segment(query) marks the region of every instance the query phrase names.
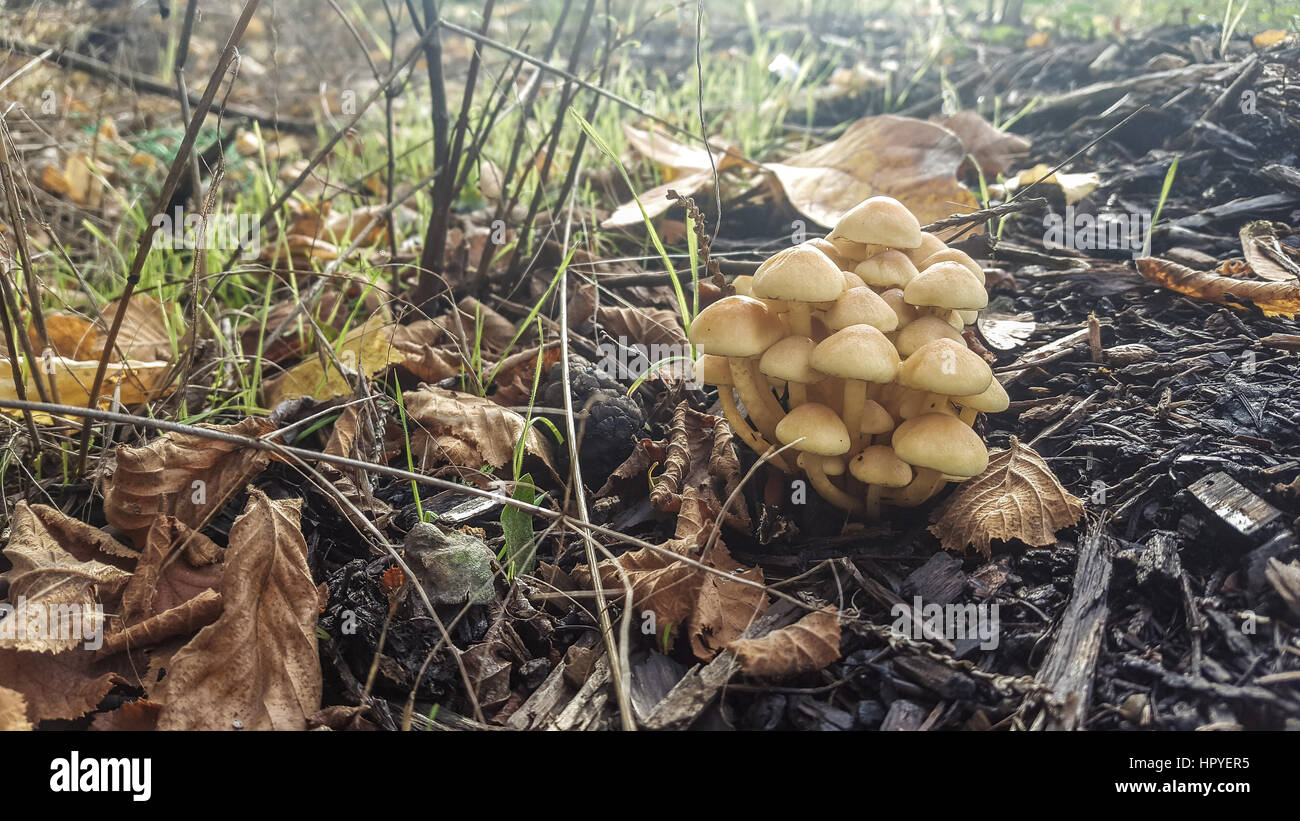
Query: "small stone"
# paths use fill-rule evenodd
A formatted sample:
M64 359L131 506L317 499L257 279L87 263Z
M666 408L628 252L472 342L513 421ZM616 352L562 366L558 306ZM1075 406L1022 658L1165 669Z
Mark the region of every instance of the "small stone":
M494 600L492 561L495 557L480 538L453 531L446 533L431 523L418 522L412 527L404 541L408 563L432 603L436 605L473 604L487 604Z

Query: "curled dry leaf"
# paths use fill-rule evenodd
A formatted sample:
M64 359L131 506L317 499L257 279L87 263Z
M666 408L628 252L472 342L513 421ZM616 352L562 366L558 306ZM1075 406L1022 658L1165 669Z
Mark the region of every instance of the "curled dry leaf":
M300 528L301 500L274 500L252 487L247 507L231 528L226 571L220 584L224 607L218 621L206 627L172 658L166 682L165 705L158 719L158 729L306 729L307 717L320 709L322 681L316 641L317 593L307 566L307 547Z
M238 444L184 433L168 433L145 445L133 448L119 445L116 454L116 468L104 481L104 512L109 522L127 534L137 546L144 546L149 529L158 515L169 514L192 528L198 528L219 511L228 499L268 464L269 458L265 452L246 448ZM204 428L257 438L273 429L267 420L250 418L231 426L199 425Z
M154 731L157 727L157 721L162 708L162 704L144 699L126 703L114 710L95 716L90 729L94 731L118 731L141 732Z
M93 710L116 684L125 683L123 677L95 661L94 654L80 651L53 654L0 648L0 687L19 692L26 702L28 722L34 724L51 719L76 719Z
M21 693L4 687L0 687L0 732L29 731L33 729L33 725L28 721L26 700Z
M759 677L780 677L818 671L839 658L841 632L836 608L829 606L809 613L793 624L771 632L761 638L739 639L731 642L727 647L735 656L746 674Z
M169 321L163 304L148 294L136 294L128 302L110 361L170 361L174 353L169 332ZM107 341L108 331L122 307L122 300L115 300L102 310L102 321L92 321L78 314L57 312L44 318L53 354L73 360L99 360ZM42 351L41 343L33 323L28 325L28 335L34 351Z
M597 316L601 329L611 336L625 340L627 345L671 345L682 351L689 351L689 345L677 312L665 309L650 308L646 309L616 306L612 307L602 306L597 309ZM668 363L662 367L672 371L682 371L684 363Z
M744 569L734 561L721 545L715 545L710 556L710 564L735 575L737 580L710 574L703 581L688 626L688 633L692 650L697 659L707 662L741 636L751 623L765 612L769 604L766 590L756 585L764 584L764 575L761 567Z
M208 622L194 624L191 601L202 594L219 588L223 567L224 550L205 536L171 516L161 515L156 519L148 532L145 549L122 595L122 621L128 628L178 608L185 608L152 627L147 635L153 642L177 633L158 630L164 624L174 625L178 631L191 632ZM203 604L199 609L215 619L211 604Z
M744 165L744 161L725 151L713 150L712 165L709 158L710 150L701 144L687 145L658 130L644 131L625 124L623 128L628 144L657 165L666 183L638 195L637 199L620 205L601 225L607 229L625 228L643 224L642 209L651 220L664 213L676 203L666 196L670 188L685 196L693 196L712 189L714 180L714 165L719 173L734 166ZM710 142L717 148L730 148L729 144L717 138L711 138Z
M1265 280L1295 284L1300 277L1300 264L1285 252L1277 236L1277 224L1263 219L1247 223L1240 229L1239 234L1244 257L1254 274Z
M881 115L857 120L835 141L766 167L774 174L794 208L819 225L833 227L842 214L871 196L886 195L899 200L924 224L967 210L976 210L975 196L957 181L955 174L966 156L959 137L939 124L895 115Z
M1150 257L1136 260L1139 272L1148 279L1166 288L1191 297L1207 300L1245 310L1247 301L1268 316L1294 317L1300 310L1300 285L1295 282L1268 282L1242 279L1198 271L1161 258Z
M550 444L536 425L525 431L526 422L522 416L484 397L427 386L403 394L406 415L410 429L410 445L413 457L423 469L446 464L478 471L487 466L497 469L507 468L512 462L515 445L523 434L525 454L537 458L550 473L553 480L558 481Z
M662 471L654 482L650 495L652 505L657 511L683 513L683 495L689 488L698 493L698 500L706 510L709 520L718 517L726 501L741 481L740 465L732 443L733 432L724 419L695 411L682 401L675 410ZM747 509L742 499L727 510L728 523L740 530L748 530L750 523Z
M432 384L460 373L460 360L456 353L437 347L447 341L447 334L436 320L426 319L394 327L391 336L393 347L405 357L398 367L409 372L419 381Z
M988 466L984 473L961 484L949 499L934 512L930 529L940 540L944 549L963 553L969 543L987 558L991 555L991 541L996 540L1017 540L1031 546L1043 546L1055 543L1055 532L1077 523L1083 514L1083 503L1063 488L1042 457L1012 436L1009 449L991 452Z
M131 575L124 569L109 563L129 551L99 530L70 518L55 508L21 502L15 509L9 543L3 552L13 567L3 575L8 582L8 598L16 607L0 624L0 648L56 653L86 645L104 632L103 618L96 606L112 601Z
M973 110L963 110L945 120L942 124L956 134L962 142L965 152L973 157L980 170L987 179L993 179L1009 170L1014 159L1026 155L1031 145L1029 140L996 128L985 120L979 113Z

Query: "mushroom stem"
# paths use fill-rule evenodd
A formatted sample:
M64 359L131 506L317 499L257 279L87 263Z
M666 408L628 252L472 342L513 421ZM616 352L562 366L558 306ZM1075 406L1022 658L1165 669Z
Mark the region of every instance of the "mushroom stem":
M784 411L777 402L768 385L766 378L758 368L758 360L739 357L727 357L736 392L744 403L755 426L765 439L771 441L776 439L775 432L776 425L784 415Z
M866 516L871 519L879 519L881 515L881 499L882 485L876 484L871 484L867 486L866 503Z
M858 499L848 494L831 483L824 471L822 464L823 457L812 454L806 454L805 463L805 471L815 491L824 499L839 508L856 513L861 513L864 508L863 503Z
M752 428L742 416L736 403L730 386L723 385L718 387L719 399L723 409L724 415L733 430L752 450L761 455L774 447ZM767 460L785 473L793 473L792 469L779 454L774 454Z
M861 420L867 396L867 383L861 380L845 378L843 394L844 400L842 418L850 434L851 445L849 458L859 450Z
M942 472L935 470L916 466L914 480L889 499L892 504L902 507L914 507L924 503L942 488L945 483Z
M789 305L789 320L792 334L812 338L811 318L812 314L812 307L810 303L791 301Z
M958 417L963 422L972 428L979 411L970 406L963 406Z
M804 383L787 382L790 409L792 410L808 401L807 391Z

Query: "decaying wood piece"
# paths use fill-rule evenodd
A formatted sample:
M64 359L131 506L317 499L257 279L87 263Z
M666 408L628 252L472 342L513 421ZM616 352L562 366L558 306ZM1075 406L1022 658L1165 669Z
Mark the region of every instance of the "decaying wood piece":
M1053 694L1042 698L1044 709L1030 725L1030 729L1054 729L1073 730L1081 727L1091 702L1094 675L1109 609L1107 598L1112 572L1112 542L1105 521L1091 523L1079 546L1079 556L1073 584L1073 592L1062 619L1057 636L1037 676L1037 680L1051 688Z
M578 692L559 714L542 721L539 729L567 730L581 730L590 729L600 721L601 715L609 703L610 695L606 687L611 681L608 655L603 654L594 662L587 678Z
M567 692L564 672L569 663L562 660L551 671L542 683L518 709L506 720L506 726L511 729L523 730L532 729L557 712ZM593 632L584 634L573 646L586 650L593 647L600 637Z
M1221 521L1248 538L1256 537L1282 516L1281 511L1250 491L1225 473L1220 471L1205 476L1190 485L1188 491Z

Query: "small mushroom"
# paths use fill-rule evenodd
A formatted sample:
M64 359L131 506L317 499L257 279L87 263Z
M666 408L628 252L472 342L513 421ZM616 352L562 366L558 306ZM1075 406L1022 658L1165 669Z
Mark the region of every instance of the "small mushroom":
M941 489L947 477L962 481L983 472L988 464L988 453L983 443L974 431L954 416L943 414L924 414L904 422L893 432L892 443L895 454L917 470L912 482L889 499L892 503L902 506L913 506L923 503Z
M803 455L801 462L815 491L825 499L840 508L854 512L862 512L865 503L833 485L827 477L824 466L824 457L841 457L847 453L851 445L848 431L842 419L829 407L816 403L806 403L791 411L777 426L776 436L782 444L791 445Z
M891 306L867 286L858 285L843 292L821 318L828 330L837 331L852 325L863 324L870 325L886 333L896 330L898 319Z
M827 239L820 237L810 239L805 243L810 246L814 247L822 252L843 271L852 271L857 262L842 255L836 247Z
M904 289L905 301L926 313L942 313L945 318L949 310L980 310L988 304L988 294L984 287L966 267L957 262L939 262L926 268L910 281Z
M946 338L961 343L962 335L945 320L934 316L921 316L896 333L893 340L900 356L908 357L925 344L939 338Z
M726 357L732 373L734 387L758 430L770 441L774 437L775 427L784 412L769 388L765 377L758 368L758 357L785 334L785 326L761 301L748 296L732 295L714 302L699 313L691 325L689 340L703 352Z
M879 291L894 287L903 288L918 274L918 270L902 252L895 250L888 250L869 258L858 264L852 271L865 284Z
M919 220L900 202L890 197L878 196L866 199L843 214L826 238L846 257L857 260L863 260L886 248L907 249L919 247L922 242Z
M893 309L897 317L897 328L902 329L918 317L918 310L906 301L903 290L898 288L892 288L884 291L880 294L881 298Z
M981 285L986 284L986 277L982 268L974 259L964 252L958 249L947 248L933 254L925 259L917 266L918 270L923 270L940 262L955 262L964 266L978 279Z
M960 419L968 425L973 425L978 412L991 413L1001 413L1009 407L1010 401L1006 392L999 380L994 378L983 392L972 395L951 397L951 401L961 407Z
M898 383L913 390L926 392L929 396L922 402L942 406L949 396L967 396L982 393L993 379L992 371L986 362L962 343L945 338L939 338L922 345L903 362L898 371Z
M923 267L922 262L934 254L947 248L945 243L932 233L922 231L921 238L921 244L915 248L909 249L904 252L912 263L919 269Z
M752 290L753 296L763 299L780 300L788 304L790 329L794 335L812 338L811 321L812 303L832 302L843 292L845 282L840 269L826 255L810 244L805 243L782 250L763 263L755 273Z
M890 383L896 376L900 361L896 350L880 330L869 325L850 325L837 331L817 345L813 352L811 362L813 367L823 373L842 378L844 382L843 422L853 435L855 445L860 429L862 413L867 399L868 383Z
M882 489L907 487L913 480L913 471L910 465L897 457L892 447L885 445L874 445L864 449L850 463L849 469L851 474L868 487L866 502L866 515L873 519L879 518L880 514Z
M810 338L792 335L780 340L769 347L763 354L760 360L760 370L770 379L776 379L784 381L789 392L789 404L792 409L808 401L806 386L817 383L825 379L825 375L812 367L811 359L815 344Z

